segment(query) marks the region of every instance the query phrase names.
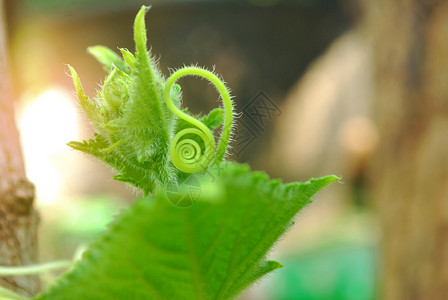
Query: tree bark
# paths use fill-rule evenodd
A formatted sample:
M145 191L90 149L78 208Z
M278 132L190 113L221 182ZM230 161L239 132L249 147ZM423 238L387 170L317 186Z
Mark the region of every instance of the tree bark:
M5 5L4 1L0 1L0 266L13 266L33 264L37 262L37 233L38 217L36 212L33 208L34 192L34 187L26 178L19 138L19 134L15 125L12 93L8 65L5 13L4 9ZM35 295L39 290L39 281L37 276L19 276L15 277L0 277L0 285L26 296Z
M375 106L375 120L379 130L380 142L370 173L373 185L373 194L382 222L383 231L382 256L382 299L400 300L425 299L448 299L448 25L448 2L432 0L379 0L375 1L363 1L366 5L365 33L371 37L373 53Z

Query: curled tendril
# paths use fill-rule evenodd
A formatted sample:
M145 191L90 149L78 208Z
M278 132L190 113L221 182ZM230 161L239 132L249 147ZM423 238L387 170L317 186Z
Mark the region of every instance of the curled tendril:
M230 95L224 83L215 75L211 72L201 68L193 67L185 67L172 74L167 80L164 91L164 98L168 108L176 115L197 128L189 128L182 130L176 134L170 145L170 154L173 164L180 170L187 173L194 173L203 171L212 163L218 163L222 161L224 157L230 137L233 119L233 109ZM178 109L171 101L171 87L179 78L189 75L196 75L207 79L215 85L223 100L225 116L224 117L224 124L219 144L217 150L215 142L212 132L201 122ZM203 147L194 139L190 138L197 135L203 143Z

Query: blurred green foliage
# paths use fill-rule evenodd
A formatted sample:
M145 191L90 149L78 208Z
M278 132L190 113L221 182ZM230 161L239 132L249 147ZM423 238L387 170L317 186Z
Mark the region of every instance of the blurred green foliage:
M286 300L298 299L303 300L371 300L375 299L376 282L378 270L377 269L377 259L376 255L377 251L376 247L357 244L349 244L345 245L336 245L329 247L316 248L311 251L295 257L283 258L282 261L285 265L283 269L273 275L268 285L269 299Z
M121 208L124 208L125 204L112 197L103 195L99 195L95 196L87 197L81 201L77 201L77 205L73 205L72 209L67 214L56 219L60 222L55 224L59 232L69 238L78 238L82 241L90 240L106 230L107 226L119 212Z

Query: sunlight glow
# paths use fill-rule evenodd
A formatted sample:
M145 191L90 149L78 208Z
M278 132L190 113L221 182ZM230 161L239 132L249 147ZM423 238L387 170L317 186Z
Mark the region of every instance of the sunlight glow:
M65 143L71 140L76 140L78 135L77 120L77 110L75 106L75 102L70 92L56 87L50 89L35 97L25 97L23 104L23 108L19 110L18 120L25 160L27 174L29 178L36 186L37 197L37 205L43 205L52 203L56 201L60 195L61 189L61 175L63 164L64 153L69 150Z

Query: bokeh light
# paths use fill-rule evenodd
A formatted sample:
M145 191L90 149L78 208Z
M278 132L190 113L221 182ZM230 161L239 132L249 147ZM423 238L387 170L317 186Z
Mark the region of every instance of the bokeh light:
M37 197L37 206L47 205L61 199L62 177L64 164L60 164L62 158L69 149L66 145L68 141L77 139L79 135L78 128L79 124L76 105L70 92L58 87L52 87L37 95L24 95L22 101L22 105L18 112L18 125L21 135L27 174L32 182L36 185Z

